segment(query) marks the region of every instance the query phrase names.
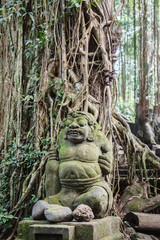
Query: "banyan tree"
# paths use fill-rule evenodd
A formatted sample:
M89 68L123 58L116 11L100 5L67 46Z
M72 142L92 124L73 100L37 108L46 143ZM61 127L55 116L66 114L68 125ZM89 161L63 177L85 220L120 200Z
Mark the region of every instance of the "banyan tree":
M67 113L74 110L88 112L93 114L105 133L115 145L118 138L127 156L129 167L129 178L131 182L135 174L134 165L137 158L147 180L146 165L147 160L160 169L159 159L143 144L133 136L127 124L118 114L114 113L117 100L117 82L114 67L116 60L116 52L120 44L121 34L121 27L115 20L122 10L125 0L116 7L114 0L102 0L98 1L86 0L40 0L14 1L1 0L0 5L0 86L0 159L1 168L0 173L1 191L0 200L4 209L4 218L6 210L12 216L20 218L28 215L34 202L44 196L44 170L47 159L46 154L50 148L56 148L61 121L66 117ZM117 167L117 160L115 156L115 170ZM15 235L13 230L11 238ZM116 146L114 150L116 155Z

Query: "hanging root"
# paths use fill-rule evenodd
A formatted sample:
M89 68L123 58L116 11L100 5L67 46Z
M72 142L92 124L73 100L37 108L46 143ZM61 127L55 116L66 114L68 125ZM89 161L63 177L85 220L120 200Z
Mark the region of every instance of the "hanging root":
M146 164L150 164L154 168L158 170L160 170L160 158L159 158L150 150L148 146L143 143L135 136L132 133L129 126L124 120L121 116L116 113L113 113L113 129L115 133L116 134L120 144L124 150L125 153L127 157L129 170L130 169L134 168L133 163L137 160L140 170L140 176L144 173L145 181L148 182L148 177ZM130 176L131 180L134 178L134 172L132 171ZM143 173L142 172L141 170L143 170ZM139 177L142 178L142 176Z
M20 208L23 202L25 202L25 201L29 194L32 188L35 183L35 182L38 177L40 172L43 170L47 160L47 157L43 157L39 166L35 171L35 169L37 165L37 163L35 164L35 168L33 168L33 170L26 179L24 183L23 184L23 190L22 195L18 202L10 212L10 214L12 214L18 211Z

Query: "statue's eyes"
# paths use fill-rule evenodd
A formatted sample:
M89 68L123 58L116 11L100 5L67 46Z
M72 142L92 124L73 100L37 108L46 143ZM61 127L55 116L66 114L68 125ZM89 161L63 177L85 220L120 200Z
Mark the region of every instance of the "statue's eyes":
M67 120L65 125L68 127L72 122L73 121Z
M86 125L86 122L82 121L80 121L79 120L78 125L82 127Z

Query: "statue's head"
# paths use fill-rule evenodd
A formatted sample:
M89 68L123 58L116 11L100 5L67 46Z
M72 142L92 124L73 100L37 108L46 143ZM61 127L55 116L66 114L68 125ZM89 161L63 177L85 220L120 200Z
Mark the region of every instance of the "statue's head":
M92 114L78 111L75 111L68 114L66 119L62 122L62 127L65 131L65 139L66 139L73 143L81 143L86 140L91 141L95 140L94 139L94 135L96 134L97 130L100 130L100 127Z

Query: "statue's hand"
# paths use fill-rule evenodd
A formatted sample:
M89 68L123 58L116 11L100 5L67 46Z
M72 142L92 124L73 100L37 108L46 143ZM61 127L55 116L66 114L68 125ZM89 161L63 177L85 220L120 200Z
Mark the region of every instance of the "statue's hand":
M47 156L49 161L50 160L54 160L58 161L58 154L56 149L55 148L51 148L51 150L50 148Z
M110 153L109 155L109 151L108 153L100 155L99 158L99 164L101 168L103 174L106 175L110 174L112 170L112 157Z

